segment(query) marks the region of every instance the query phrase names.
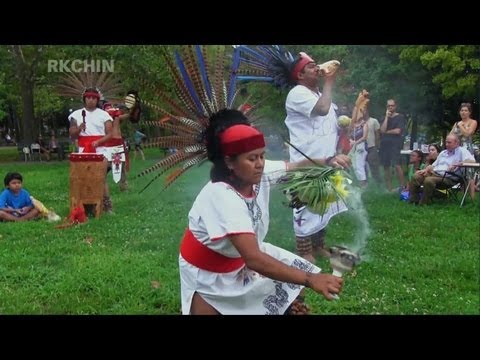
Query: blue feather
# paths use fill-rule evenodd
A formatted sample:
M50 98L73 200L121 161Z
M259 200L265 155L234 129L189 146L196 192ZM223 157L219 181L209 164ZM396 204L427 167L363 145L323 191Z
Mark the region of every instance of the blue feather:
M264 70L268 69L268 64L258 61L254 59L248 58L240 57L240 60L245 63L253 66L257 68L266 69Z
M237 76L237 81L246 81L244 82L253 81L259 81L268 82L272 82L274 81L273 77L269 77L253 76Z
M246 67L240 66L239 74L243 74L237 77L238 81L255 81L272 82L276 87L283 88L287 88L292 85L289 76L291 64L295 61L293 55L287 50L281 46L277 45L258 45L251 47L244 45L239 45L238 48L242 53L240 60ZM252 75L248 72L258 72L258 75Z
M231 70L230 81L227 94L227 107L231 107L231 103L233 99L235 92L236 86L237 71L240 64L240 50L237 48L234 49L232 64Z
M246 52L244 53L249 54L255 58L265 63L268 59L267 59L259 52L252 49L247 46L243 45L239 45L238 49L241 51Z
M203 115L204 111L202 105L195 90L191 80L186 70L182 60L178 52L175 52L176 60L176 62L178 66L185 84L196 106L199 113Z
M205 65L205 61L202 53L200 45L196 45L195 47L200 69L201 74L207 94L208 97L211 102L212 98L212 92L210 83L208 78L208 74Z

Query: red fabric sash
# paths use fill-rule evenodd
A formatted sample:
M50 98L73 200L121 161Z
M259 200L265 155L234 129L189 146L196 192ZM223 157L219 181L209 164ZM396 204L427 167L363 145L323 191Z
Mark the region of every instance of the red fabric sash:
M107 147L111 147L115 146L124 145L124 141L123 138L111 138L111 139L104 143L103 146Z
M86 153L96 153L95 149L92 145L93 142L102 138L104 137L101 135L99 136L79 136L78 141L79 148L80 147L84 147L83 152Z
M242 258L231 258L223 255L212 250L197 240L191 231L187 228L180 247L180 252L183 258L189 263L201 269L217 273L229 273L242 267L246 264Z

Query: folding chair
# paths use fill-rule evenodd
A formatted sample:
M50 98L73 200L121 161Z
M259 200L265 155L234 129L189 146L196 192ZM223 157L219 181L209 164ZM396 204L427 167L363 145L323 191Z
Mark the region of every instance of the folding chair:
M465 170L464 175L465 173L465 180L467 185L466 185L462 200L460 206L462 207L466 199L467 195L470 191L474 192L475 187L479 184L480 174L480 167L478 163L467 163L462 165L462 166ZM474 197L472 197L472 200L474 200Z
M34 159L37 154L39 159L40 163L42 161L41 156L41 148L40 144L36 143L32 143L30 147L33 157Z
M436 189L437 191L441 190L445 191L447 197L455 199L455 201L459 201L458 192L462 192L467 189L468 180L463 176L457 173L446 171L443 176L441 183L437 184ZM445 181L449 179L451 181ZM463 204L463 200L462 202L461 207Z

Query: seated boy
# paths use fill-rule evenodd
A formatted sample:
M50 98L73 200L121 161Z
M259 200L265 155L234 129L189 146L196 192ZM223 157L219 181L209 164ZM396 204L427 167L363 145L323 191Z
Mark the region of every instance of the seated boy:
M414 175L416 171L421 170L425 168L425 166L422 162L423 158L423 153L419 150L413 150L410 156L408 170L408 181L410 182L413 178Z
M416 172L425 168L425 166L422 162L423 158L423 153L419 150L413 150L410 155L409 163L408 168L408 184L407 188L402 190L400 194L400 199L405 201L409 201L410 185L412 180Z
M6 175L4 179L4 183L6 188L0 195L0 219L8 221L24 221L32 219L39 215L39 211L35 208L28 192L22 188L23 179L20 173L13 172Z

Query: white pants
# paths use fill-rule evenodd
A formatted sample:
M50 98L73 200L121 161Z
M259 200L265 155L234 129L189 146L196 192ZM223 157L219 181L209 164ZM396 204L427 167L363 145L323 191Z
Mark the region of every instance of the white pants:
M366 168L366 160L368 153L365 147L365 142L361 142L363 143L356 144L352 149L349 154L349 155L352 160L352 166L354 170L356 177L358 181L367 181Z

